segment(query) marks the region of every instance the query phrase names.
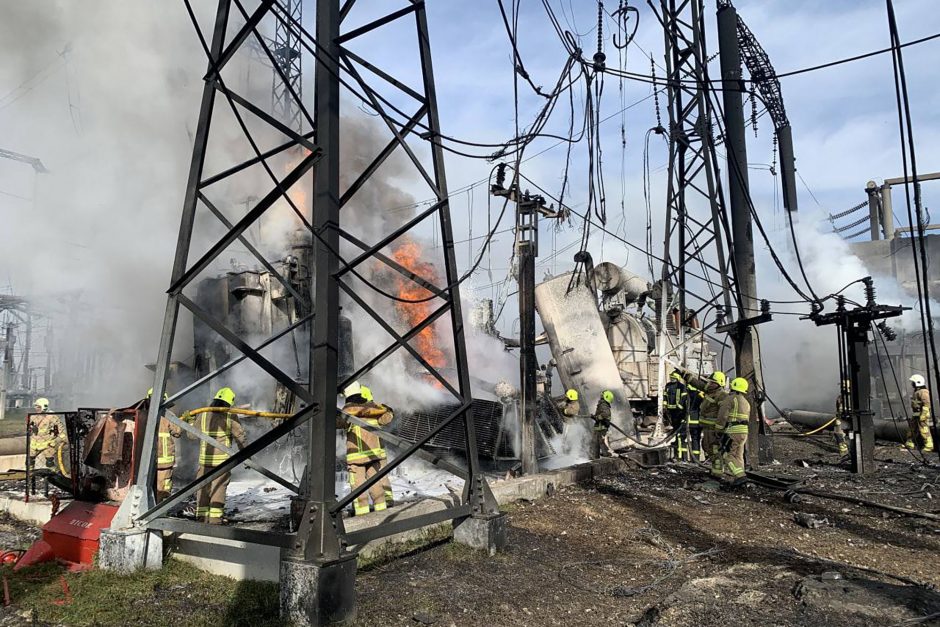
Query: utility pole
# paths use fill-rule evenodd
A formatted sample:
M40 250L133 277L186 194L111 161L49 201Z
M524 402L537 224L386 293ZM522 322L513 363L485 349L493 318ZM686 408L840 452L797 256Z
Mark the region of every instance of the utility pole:
M724 114L725 142L728 163L729 201L732 226L732 248L737 280L739 322L762 314L757 295L756 273L751 222L744 113L742 96L743 90L741 58L737 29L738 21L736 9L728 3L719 7L717 17ZM750 325L740 325L732 335L736 348L736 371L738 376L747 378L751 390L759 393L764 389L758 341ZM770 461L773 456L770 435L762 418L761 408L763 399L755 395L756 402L751 404L748 438L748 448L752 453L751 464L755 458L760 462Z
M844 296L838 295L836 311L823 315L821 303L813 303L811 314L804 319L811 319L817 326L836 325L839 337L840 384L843 412L839 418L847 419L851 426L849 437L852 473L867 474L875 471L874 446L875 441L873 419L871 408L871 376L869 347L869 335L874 321L899 316L910 307L879 305L875 302L875 292L871 276L862 280L865 286L866 304L850 310L846 309Z
M508 189L504 187L506 164L499 164L495 183L490 193L516 203L515 250L518 261L518 301L520 321L520 369L521 405L520 417L521 445L520 458L523 474L533 474L539 472L536 448L536 425L539 409L536 373L538 366L535 350L536 327L535 320L535 262L538 255L538 219L540 214L555 219L561 215L546 206L543 196L532 196L527 192L520 194L518 182L519 174L515 174L513 182Z

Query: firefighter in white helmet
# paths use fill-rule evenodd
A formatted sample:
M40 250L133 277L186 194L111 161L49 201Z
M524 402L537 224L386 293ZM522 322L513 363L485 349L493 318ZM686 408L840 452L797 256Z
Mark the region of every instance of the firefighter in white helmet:
M923 452L930 452L934 450L933 440L930 430L930 413L931 409L930 394L926 386L925 378L918 373L909 378L912 386L911 405L911 413L905 446L910 449L915 448L914 433L919 432Z
M37 398L34 402L33 408L35 413L29 417L30 438L29 443L29 454L32 468L42 470L55 468L57 451L67 440L64 424L56 414L48 413L50 402L45 398Z
M345 403L339 418L339 427L347 430L346 458L350 487L354 489L375 475L385 466L387 455L377 432L392 421L393 413L390 408L374 402L371 390L358 382L352 382L343 392ZM393 505L393 493L390 481L387 475L372 486L368 491L354 500L354 516L367 515L370 511L369 496L372 501L372 509L377 512L385 510ZM343 413L363 419L373 429L368 429L346 420Z

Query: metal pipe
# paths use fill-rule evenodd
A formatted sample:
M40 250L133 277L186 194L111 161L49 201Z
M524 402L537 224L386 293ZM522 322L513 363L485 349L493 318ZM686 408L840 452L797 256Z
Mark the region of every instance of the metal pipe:
M903 420L896 421L891 419L879 418L873 420L873 431L876 439L885 441L902 442L906 439L907 422ZM810 428L818 428L832 420L834 413L829 413L799 410L783 409L783 417L792 424Z

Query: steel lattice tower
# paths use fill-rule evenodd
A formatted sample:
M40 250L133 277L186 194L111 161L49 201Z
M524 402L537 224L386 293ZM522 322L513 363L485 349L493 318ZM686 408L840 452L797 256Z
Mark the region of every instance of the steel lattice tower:
M425 6L421 0L370 3L381 16L351 28L344 25L363 0L317 0L314 34L294 14L301 3L261 0L249 11L240 0L219 0L211 33L203 30L189 0L184 1L209 59L155 373L153 399L163 398L181 312L189 312L242 354L150 408L135 486L112 525L120 531L101 542L133 545L123 563L103 563L103 567L138 568L143 562L127 564L126 559L152 560L160 529L282 547L281 596L283 618L303 624L323 624L354 615L356 548L370 540L454 519L456 537L501 539L503 519L479 469L453 234ZM159 505L154 503L155 449L159 420L170 403L247 359L296 396L301 409L208 473L176 491ZM277 203L287 203L306 227L314 244L313 312L254 346L197 304L185 291L232 244L239 241L289 292L294 288L245 237L246 230ZM335 497L337 393L401 349L407 351L452 398L454 408L449 416L344 498ZM165 514L213 478L244 464L300 494L299 529L288 534L190 522ZM347 533L342 510L413 454L420 455L466 481L462 499L448 508L417 516L396 515L389 522ZM402 151L417 180L424 181L436 201L375 241L366 241L343 218L343 210L393 153ZM308 133L256 105L225 82L226 67L250 38L270 62L303 127L314 129ZM381 265L427 291L432 309L423 320L401 332L358 293L362 268ZM372 108L389 137L370 163L340 188L341 87ZM394 340L347 377L338 375L338 329L341 291ZM440 284L399 264L387 253L391 245L423 224L437 225L444 249ZM294 42L316 59L313 114L306 109L290 73L257 29L264 18L273 17L284 31L284 42ZM303 424L307 431L306 469L302 485L294 485L259 465L255 455ZM265 356L262 351L293 330L306 326L310 331L309 381L299 383ZM207 152L223 113L236 123L252 148L253 156L208 174ZM376 63L407 54L402 42L368 35L411 22L413 31L414 66L420 68L420 85L412 88ZM446 321L454 355L447 373L429 364L410 342L437 320ZM423 450L429 440L455 421L462 423L468 464L464 469ZM208 189L237 180L258 199L240 219L231 222L209 197ZM203 213L218 219L226 232L203 253L193 250L193 226ZM312 180L312 208L305 212L287 194L296 183ZM259 125L284 139L272 148L262 148L251 130ZM297 148L303 155L282 174L276 174L271 162ZM172 421L205 442L214 440L175 416ZM369 206L377 216L393 207ZM343 257L341 244L358 252ZM365 40L367 53L351 49ZM228 33L233 23L245 24Z

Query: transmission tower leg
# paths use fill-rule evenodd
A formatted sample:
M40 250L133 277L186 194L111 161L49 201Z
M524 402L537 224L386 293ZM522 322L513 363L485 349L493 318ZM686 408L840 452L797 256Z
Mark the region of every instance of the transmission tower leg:
M718 33L726 136L725 141L728 157L729 196L733 238L733 255L738 283L739 304L738 319L760 315L760 307L757 298L756 274L750 211L744 114L742 97L741 62L737 33L737 12L732 6L726 5L718 9ZM761 374L759 348L753 327L742 327L736 337L736 373L747 379L752 391L761 392L764 388ZM749 465L755 465L755 461L770 461L773 455L770 440L770 434L762 418L762 402L752 402L748 437ZM759 401L761 397L751 394Z
M339 45L340 13L339 0L316 0L316 36L323 53L316 66L314 103L317 141L325 153L314 174L313 231L321 235L314 241L315 271L312 299L316 310L310 354L310 384L319 412L309 423L306 469L305 503L296 541L292 549L283 553L280 569L280 594L281 616L288 624L317 626L349 621L356 616L356 554L346 550L340 541L343 526L342 511L335 511L335 450L339 331L339 287L337 283L340 215L340 165L339 156L340 124Z

